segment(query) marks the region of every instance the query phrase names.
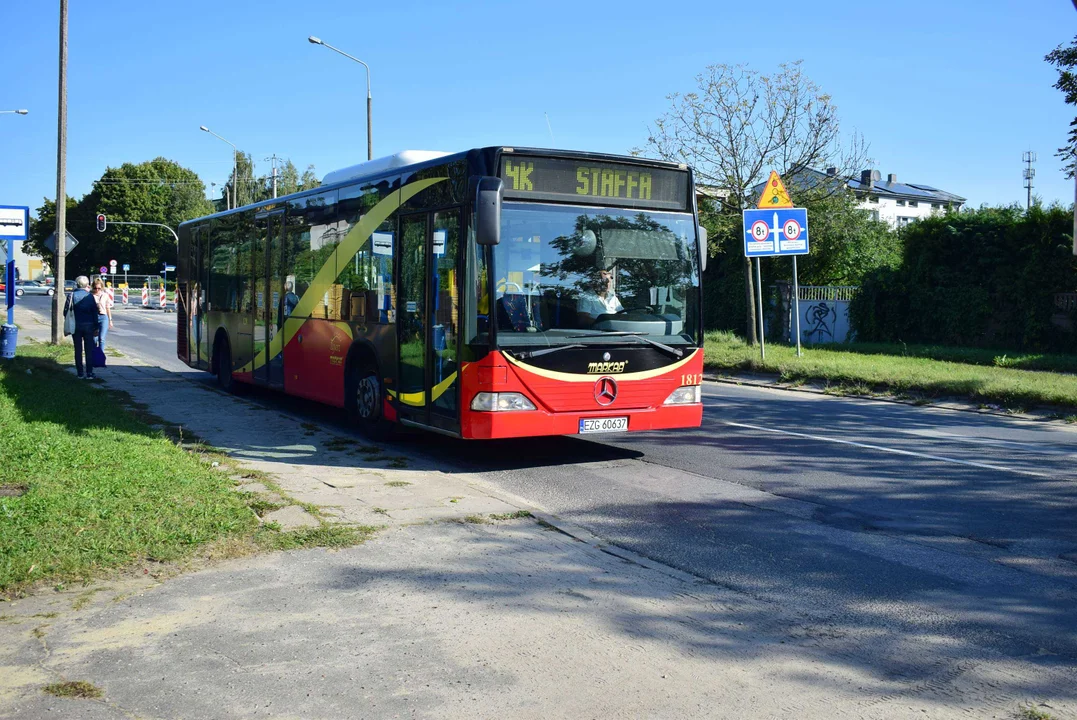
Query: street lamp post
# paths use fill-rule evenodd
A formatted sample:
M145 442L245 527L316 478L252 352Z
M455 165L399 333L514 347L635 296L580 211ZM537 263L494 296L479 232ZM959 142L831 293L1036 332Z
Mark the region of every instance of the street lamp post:
M225 142L233 147L233 193L234 199L230 203L233 207L238 206L238 170L237 159L238 151L236 145L210 130L206 126L202 125L199 130L204 131Z
M339 49L324 42L319 38L313 35L308 37L308 41L313 44L321 45L338 53L364 66L366 71L367 89L367 128L368 160L372 159L372 99L370 87L370 68L365 62Z

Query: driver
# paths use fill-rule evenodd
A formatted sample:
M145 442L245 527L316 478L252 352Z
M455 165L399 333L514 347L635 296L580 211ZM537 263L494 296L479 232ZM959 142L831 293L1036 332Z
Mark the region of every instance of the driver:
M602 270L594 277L590 292L581 293L578 302L577 311L580 327L587 327L593 324L601 314L613 314L623 311L623 307L616 295L613 286L613 273L608 270Z

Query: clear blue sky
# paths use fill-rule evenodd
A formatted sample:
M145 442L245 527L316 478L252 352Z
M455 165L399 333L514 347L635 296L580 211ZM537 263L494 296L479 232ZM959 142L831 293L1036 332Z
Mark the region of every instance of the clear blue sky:
M239 0L148 2L144 0L70 0L68 193L78 198L107 167L164 156L196 171L206 181L223 182L231 166L231 148L197 129L202 123L253 154L260 170L273 152L324 173L365 159L365 83L362 67L305 40L311 33L367 61L373 70L375 156L405 149L456 150L492 144L551 146L544 112L548 112L557 147L624 153L646 140L646 125L666 109L668 92L692 90L694 75L710 63L746 63L765 72L783 61L803 60L806 73L835 98L845 129L864 133L878 170L966 196L973 205L1023 201L1021 151L1038 150L1036 193L1048 201L1072 202L1074 192L1053 155L1077 111L1063 103L1043 54L1077 34L1077 13L1069 0L976 0L796 3L586 1L527 3L487 2L394 2ZM55 194L58 0L3 0L0 11L5 43L0 71L0 109L29 108L28 116L0 115L0 204L37 206Z

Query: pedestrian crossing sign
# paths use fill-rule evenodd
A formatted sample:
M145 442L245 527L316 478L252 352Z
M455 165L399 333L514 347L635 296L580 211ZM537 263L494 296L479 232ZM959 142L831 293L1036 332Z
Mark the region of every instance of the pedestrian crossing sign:
M794 205L780 177L777 172L772 170L756 207L763 209L793 208Z

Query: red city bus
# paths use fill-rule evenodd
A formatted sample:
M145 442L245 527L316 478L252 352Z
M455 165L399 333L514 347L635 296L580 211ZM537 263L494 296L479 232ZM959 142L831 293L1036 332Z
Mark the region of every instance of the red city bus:
M222 388L235 391L254 384L345 408L364 431L378 435L398 423L468 439L651 430L700 426L703 343L700 281L705 235L698 223L691 169L678 164L588 153L495 147L450 154L410 151L329 173L318 188L185 222L179 232L177 353L189 366L213 372Z

